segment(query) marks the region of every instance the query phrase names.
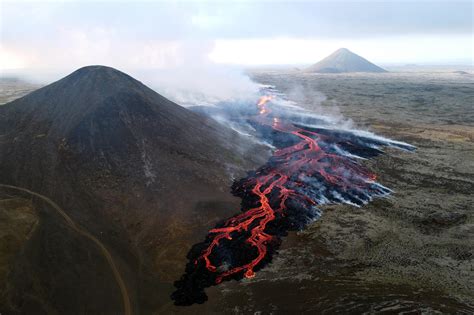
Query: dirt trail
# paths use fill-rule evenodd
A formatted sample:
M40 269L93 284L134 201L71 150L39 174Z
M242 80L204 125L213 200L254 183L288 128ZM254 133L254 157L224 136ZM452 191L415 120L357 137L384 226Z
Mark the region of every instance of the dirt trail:
M0 184L0 187L12 189L24 192L37 197L41 199L47 203L57 211L64 219L69 226L75 231L85 237L89 239L97 245L102 253L106 259L112 270L114 276L120 289L122 295L124 311L124 315L131 315L132 313L130 298L124 281L110 253L102 242L94 236L88 232L77 225L75 223L66 213L66 212L50 199L45 196L27 189L15 186L10 185Z

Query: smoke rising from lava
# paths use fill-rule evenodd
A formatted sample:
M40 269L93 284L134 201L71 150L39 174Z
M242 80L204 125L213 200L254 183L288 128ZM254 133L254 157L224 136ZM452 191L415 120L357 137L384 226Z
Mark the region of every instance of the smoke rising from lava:
M404 150L414 150L412 146L405 143L390 140L370 133L351 129L348 125L342 125L336 120L301 109L271 87L267 87L262 90L263 95L256 104L225 102L213 107L198 107L194 109L232 124L237 129L276 148L267 163L240 180L236 181L232 187L232 193L242 199L241 212L214 227L203 242L193 246L188 255L189 262L186 267L186 273L175 284L177 290L171 295L177 305L187 305L206 302L205 288L232 279L253 278L256 272L270 262L287 231L300 230L321 215L321 206L327 204L347 204L358 207L365 205L374 198L387 196L391 190L376 182L377 176L362 165L360 160L372 158L384 153L382 147L393 147Z

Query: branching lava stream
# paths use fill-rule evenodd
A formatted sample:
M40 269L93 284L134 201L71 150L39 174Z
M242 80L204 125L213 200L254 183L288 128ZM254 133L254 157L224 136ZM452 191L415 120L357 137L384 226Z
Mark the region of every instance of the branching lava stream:
M268 140L271 140L278 148L266 164L233 185L233 193L242 198L242 212L210 230L206 240L194 246L188 255L190 261L186 268L186 274L176 283L177 291L171 295L177 305L189 305L195 303L203 303L207 298L203 288L231 279L252 278L259 269L269 262L281 242L281 237L291 230L299 230L320 216L320 211L317 206L330 203L344 203L360 206L368 202L374 197L387 195L390 190L375 182L376 176L358 163L357 158L368 158L382 153L377 146L397 146L404 149L412 149L409 145L356 135L351 133L300 125L273 114L269 104L273 98L270 94L261 97L257 104L258 113L247 120Z

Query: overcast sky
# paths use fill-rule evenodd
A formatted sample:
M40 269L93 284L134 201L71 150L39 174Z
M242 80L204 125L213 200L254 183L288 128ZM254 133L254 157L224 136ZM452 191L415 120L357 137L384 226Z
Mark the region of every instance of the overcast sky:
M1 1L1 32L0 67L5 71L9 69L72 69L89 64L105 64L124 69L169 69L186 65L202 65L227 64L239 65L290 64L309 64L317 61L338 48L345 47L380 65L413 63L422 64L472 64L473 48L473 1L242 1L203 2L199 1L174 2L168 1L108 1L104 2L78 1L27 2L19 1L7 2Z

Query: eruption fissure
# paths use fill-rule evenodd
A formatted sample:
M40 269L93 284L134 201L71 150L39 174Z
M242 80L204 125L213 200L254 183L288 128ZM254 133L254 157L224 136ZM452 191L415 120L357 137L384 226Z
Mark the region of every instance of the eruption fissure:
M356 135L352 133L307 127L277 116L268 105L275 98L269 94L261 97L257 103L257 114L247 119L269 140L274 142L278 148L266 164L233 185L233 193L242 198L242 212L211 229L205 241L194 246L188 255L190 261L186 268L186 274L175 284L178 289L172 296L177 305L186 305L204 302L207 298L203 289L229 279L253 278L256 272L270 261L283 236L289 231L304 228L307 224L320 216L320 210L316 207L328 203L344 203L360 206L370 201L374 197L387 195L391 190L375 182L377 176L357 162L356 158L376 156L381 153L377 146L397 146L404 149L413 149L410 145Z

